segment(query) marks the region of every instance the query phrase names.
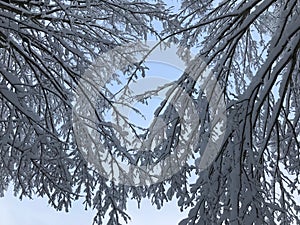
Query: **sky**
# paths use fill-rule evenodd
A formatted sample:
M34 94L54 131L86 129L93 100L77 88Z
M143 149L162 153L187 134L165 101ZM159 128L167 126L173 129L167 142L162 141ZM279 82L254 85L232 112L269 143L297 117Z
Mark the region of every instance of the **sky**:
M90 209L84 211L84 205L79 201L75 202L69 212L57 211L49 205L46 198L44 198L33 196L33 199L24 198L21 200L13 195L12 187L10 186L4 197L0 198L0 225L82 225L91 225L96 212ZM175 199L167 203L159 210L152 206L148 199L143 199L139 209L135 201L129 201L127 211L132 220L127 224L132 225L171 225L178 224L181 220L187 216L187 210L181 213ZM175 79L181 72L176 65L177 63L173 53L167 57L174 62L173 66L168 66L155 63L150 69L153 76L163 77L169 79ZM130 114L130 118L135 122L139 123L143 126L150 123L150 121L143 121L132 114ZM154 110L149 110L149 107L137 106L141 110L147 109L146 119L153 118L151 114ZM161 102L155 99L149 104L158 104ZM173 5L177 1L170 0L169 2Z
M33 199L24 198L21 200L13 195L12 187L5 193L5 197L0 198L0 225L57 225L91 225L96 212L91 209L85 210L82 201L75 202L68 213L57 211L49 205L46 198L37 197L33 196ZM129 201L127 211L132 220L127 224L132 225L172 225L177 224L183 219L187 217L188 209L181 213L175 199L174 199L166 204L158 211L155 206L152 206L149 199L143 199L140 208L138 208L137 204L134 200ZM167 52L163 55L156 51L149 59L147 76L152 77L158 77L172 81L179 77L182 73L183 66L176 56L173 48L171 52ZM133 113L129 112L129 119L135 123L145 127L150 123L153 117L152 114L161 101L162 100L157 97L149 101L149 106L136 105L138 109L145 113L146 120L139 118ZM169 60L163 60L167 58Z
M35 198L32 200L25 198L21 201L13 195L11 188L10 187L4 198L0 198L0 225L75 225L91 225L96 212L89 209L84 211L84 205L79 201L75 203L68 213L57 211L47 204L47 199L43 198ZM174 225L179 223L181 219L185 218L187 215L187 211L180 212L174 200L168 203L158 211L153 205L152 207L148 199L144 199L139 210L136 202L130 201L128 205L128 214L132 219L127 225Z
M96 212L91 209L85 210L82 201L75 202L69 212L58 212L49 205L46 198L34 197L32 200L25 198L21 201L13 195L11 186L3 198L0 198L0 225L83 225L91 225ZM178 223L187 216L188 210L180 212L178 205L177 207L176 199L166 204L159 210L152 206L148 199L143 199L140 208L137 207L137 203L134 201L129 201L127 213L132 219L127 225L174 225ZM157 63L148 64L150 71L147 75L161 77L168 79L173 80L183 72L177 67L176 56L174 59L174 54L168 54L168 61L173 61L173 65ZM142 112L147 112L146 118L152 118L152 113L156 106L161 102L154 99L150 105L146 107L140 105L139 108ZM133 114L130 114L130 118L133 122L143 126L150 123L150 120L144 121ZM160 56L156 56L156 59L161 60ZM162 58L167 58L161 54ZM300 202L299 198L296 199Z

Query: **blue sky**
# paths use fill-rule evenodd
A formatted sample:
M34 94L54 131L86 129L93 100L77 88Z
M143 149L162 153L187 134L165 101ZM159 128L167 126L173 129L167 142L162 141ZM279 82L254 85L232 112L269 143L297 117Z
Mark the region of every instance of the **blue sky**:
M49 205L46 198L39 198L33 195L33 199L23 198L21 202L19 198L14 196L12 190L12 186L5 194L5 197L0 198L0 225L54 225L91 225L95 212L90 209L84 211L84 206L81 201L75 202L69 213L62 212L58 212ZM178 224L179 221L187 216L187 211L181 213L174 198L173 201L167 203L159 210L150 204L150 200L146 199L142 200L141 207L139 210L135 201L129 201L127 213L131 216L132 220L127 224L132 225L171 225ZM161 76L170 79L175 79L181 72L178 68L176 60L172 54L168 56L175 59L173 66L166 67L155 63L149 67L153 76ZM143 121L139 118L135 118L132 113L130 116L133 120L143 126L150 123L150 121ZM155 99L150 102L153 104L159 104L159 100ZM148 112L154 111L147 108L148 111L147 118L153 118ZM170 0L171 5L178 4L175 0ZM137 107L143 111L146 107L140 106ZM177 75L173 74L175 70Z
M68 213L62 212L58 212L49 205L46 198L39 198L34 196L33 199L23 198L21 202L19 198L14 196L11 187L5 194L5 197L0 198L0 225L54 225L91 225L96 212L91 209L84 210L84 206L80 200L74 203L73 206ZM188 211L180 212L176 199L173 198L173 201L167 203L158 211L155 206L152 206L149 199L142 200L141 206L139 209L135 201L129 201L128 207L127 211L132 220L127 224L132 225L171 225L178 224L181 220L187 216ZM173 53L168 52L167 57L158 53L158 55L154 53L152 58L152 62L147 64L149 71L147 72L147 76L152 76L159 77L170 80L174 80L182 74L181 66L174 51ZM148 120L145 121L141 118L137 118L134 113L129 116L133 123L138 123L141 127L150 124L154 110L160 103L160 99L155 98L149 102L150 104L146 106L137 105L138 109L145 113L145 115ZM169 63L164 63L164 58L167 58Z
M80 201L76 202L68 213L57 211L48 205L47 200L42 198L35 198L31 200L25 198L21 201L16 197L14 197L12 192L10 189L4 198L0 198L0 225L78 225L91 225L95 213L90 209L86 211ZM187 212L180 212L175 201L167 203L162 209L158 210L150 204L149 199L144 199L139 210L136 202L130 201L128 205L128 212L132 219L129 225L175 225L182 219L187 216Z

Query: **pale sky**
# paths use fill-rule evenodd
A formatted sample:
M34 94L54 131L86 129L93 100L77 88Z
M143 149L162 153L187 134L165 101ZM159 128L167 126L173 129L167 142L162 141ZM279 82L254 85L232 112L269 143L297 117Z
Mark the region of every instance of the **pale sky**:
M83 225L92 225L93 218L96 213L89 209L84 211L84 206L81 201L75 202L68 213L55 211L55 209L49 206L46 198L38 198L36 197L32 200L24 197L21 202L17 197L13 197L12 187L5 193L5 197L0 198L0 225ZM142 200L141 207L139 210L135 201L129 201L128 207L127 211L132 220L127 224L132 225L174 225L179 223L183 219L187 217L188 209L181 213L175 199L173 197L173 201L167 203L158 211L156 207L151 205L150 200L146 199ZM147 65L150 69L147 74L147 76L154 76L172 80L176 79L182 72L180 62L174 56L175 52L169 53L167 58L170 63L160 63L165 61L158 55L151 59L157 61ZM139 107L139 110L146 110L146 118L154 118L149 114L155 111L155 105L151 110L151 103L146 107ZM150 121L143 121L140 119L135 118L130 115L134 122L142 126L146 124L150 124ZM151 102L159 105L161 101L153 100Z
M39 198L35 197L32 201L25 197L21 202L17 197L14 197L11 188L2 199L0 197L0 225L75 225L92 225L93 218L96 213L89 209L84 211L84 206L81 201L76 202L68 213L57 211L47 204L47 198ZM150 204L148 199L144 199L139 210L136 202L132 201L128 204L128 213L132 220L127 225L173 225L178 224L181 220L187 216L187 211L181 212L180 213L179 208L176 204L176 201L168 202L162 209L158 210Z

